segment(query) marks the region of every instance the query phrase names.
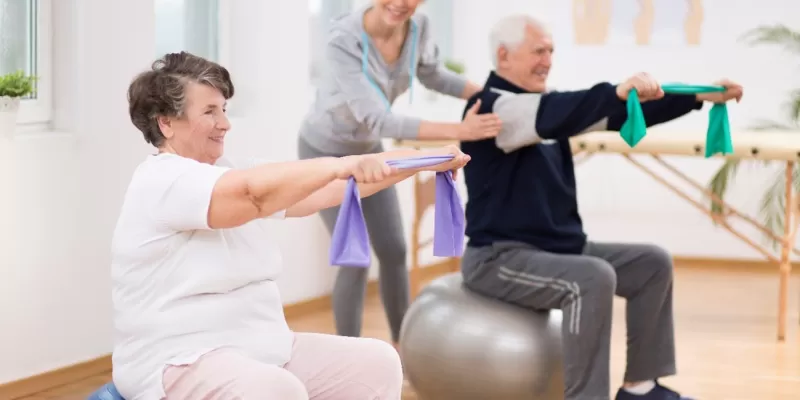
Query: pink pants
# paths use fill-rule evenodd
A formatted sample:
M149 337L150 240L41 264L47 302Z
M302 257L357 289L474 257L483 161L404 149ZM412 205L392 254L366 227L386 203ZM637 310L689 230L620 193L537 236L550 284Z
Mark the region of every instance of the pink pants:
M185 366L171 366L165 370L163 379L167 400L308 400L400 400L403 383L403 375L399 355L391 345L376 339L347 337L310 333L296 333L290 361L285 366L267 365L249 358L238 352L229 350L219 350L208 353L193 364Z

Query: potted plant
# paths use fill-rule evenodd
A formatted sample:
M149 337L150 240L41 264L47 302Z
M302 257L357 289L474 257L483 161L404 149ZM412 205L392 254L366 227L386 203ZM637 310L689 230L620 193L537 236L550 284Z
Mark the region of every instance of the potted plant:
M778 237L782 237L785 223L785 168L780 168L774 175L765 192L761 194L760 217L764 226ZM761 26L748 32L743 38L753 45L768 44L780 46L792 53L800 54L800 32L795 31L784 25L779 24L768 26ZM722 200L741 165L746 163L766 165L770 166L774 163L759 160L727 159L713 176L708 185L708 189ZM769 121L763 122L753 128L757 130L779 130L796 131L800 130L800 89L795 89L790 93L786 103L787 109L787 123L782 123ZM793 186L800 189L800 165L795 163L793 173ZM721 217L725 214L722 206L712 201L711 210L714 217ZM766 234L765 237L774 247L780 244Z
M35 92L35 77L25 75L22 70L0 76L0 135L9 136L13 135L17 122L21 98Z
M443 63L444 67L449 70L459 75L463 75L465 71L465 67L463 63L450 59L446 59ZM432 90L429 90L428 93L429 99L434 102L438 97L438 93Z
M452 71L457 74L462 75L463 75L465 71L465 67L463 63L453 60L448 59L444 62L444 66L451 71Z

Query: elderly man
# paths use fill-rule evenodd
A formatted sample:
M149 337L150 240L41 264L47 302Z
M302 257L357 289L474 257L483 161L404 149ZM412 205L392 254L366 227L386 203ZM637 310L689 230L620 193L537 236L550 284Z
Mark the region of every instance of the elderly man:
M464 171L469 200L466 209L468 245L462 261L464 281L472 290L507 302L534 309L562 309L566 400L609 399L609 353L613 295L627 299L627 369L622 387L617 391L616 400L648 400L687 399L658 383L659 378L676 374L672 298L672 264L670 255L659 246L643 244L590 242L583 230L576 199L576 185L569 137L593 131L619 130L627 117L625 100L631 88L638 91L648 126L670 121L702 107L704 102L723 102L742 97L742 87L726 80L718 83L727 89L720 93L696 95L665 95L656 81L647 74L638 74L619 84L602 82L582 91L546 92L545 83L550 69L554 43L544 25L527 16L512 16L499 21L490 36L495 68L486 80L484 89L469 99L465 113L496 113L504 123L498 138L462 143L462 150L472 158Z

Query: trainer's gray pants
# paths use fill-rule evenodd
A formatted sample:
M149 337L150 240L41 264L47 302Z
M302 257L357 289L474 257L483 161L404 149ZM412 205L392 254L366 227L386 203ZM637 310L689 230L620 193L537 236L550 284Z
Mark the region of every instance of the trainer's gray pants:
M407 252L400 206L396 189L392 186L361 200L362 208L372 248L379 263L379 282L381 298L386 312L393 342L398 342L402 322L410 301L409 279L406 260ZM341 266L338 272L332 294L332 302L337 334L344 336L360 336L368 274L368 268ZM340 157L350 154L332 154L321 152L301 139L298 143L299 159L306 159L331 156ZM339 211L339 206L323 210L319 213L330 233L333 231ZM367 153L383 152L383 147L378 145Z

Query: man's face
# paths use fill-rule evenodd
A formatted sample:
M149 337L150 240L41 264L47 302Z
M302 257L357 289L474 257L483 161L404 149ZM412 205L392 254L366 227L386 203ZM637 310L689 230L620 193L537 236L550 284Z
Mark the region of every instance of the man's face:
M526 28L524 41L515 49L502 48L498 50L498 59L497 72L506 79L530 92L544 92L552 61L553 45L551 35L540 28L530 26Z

